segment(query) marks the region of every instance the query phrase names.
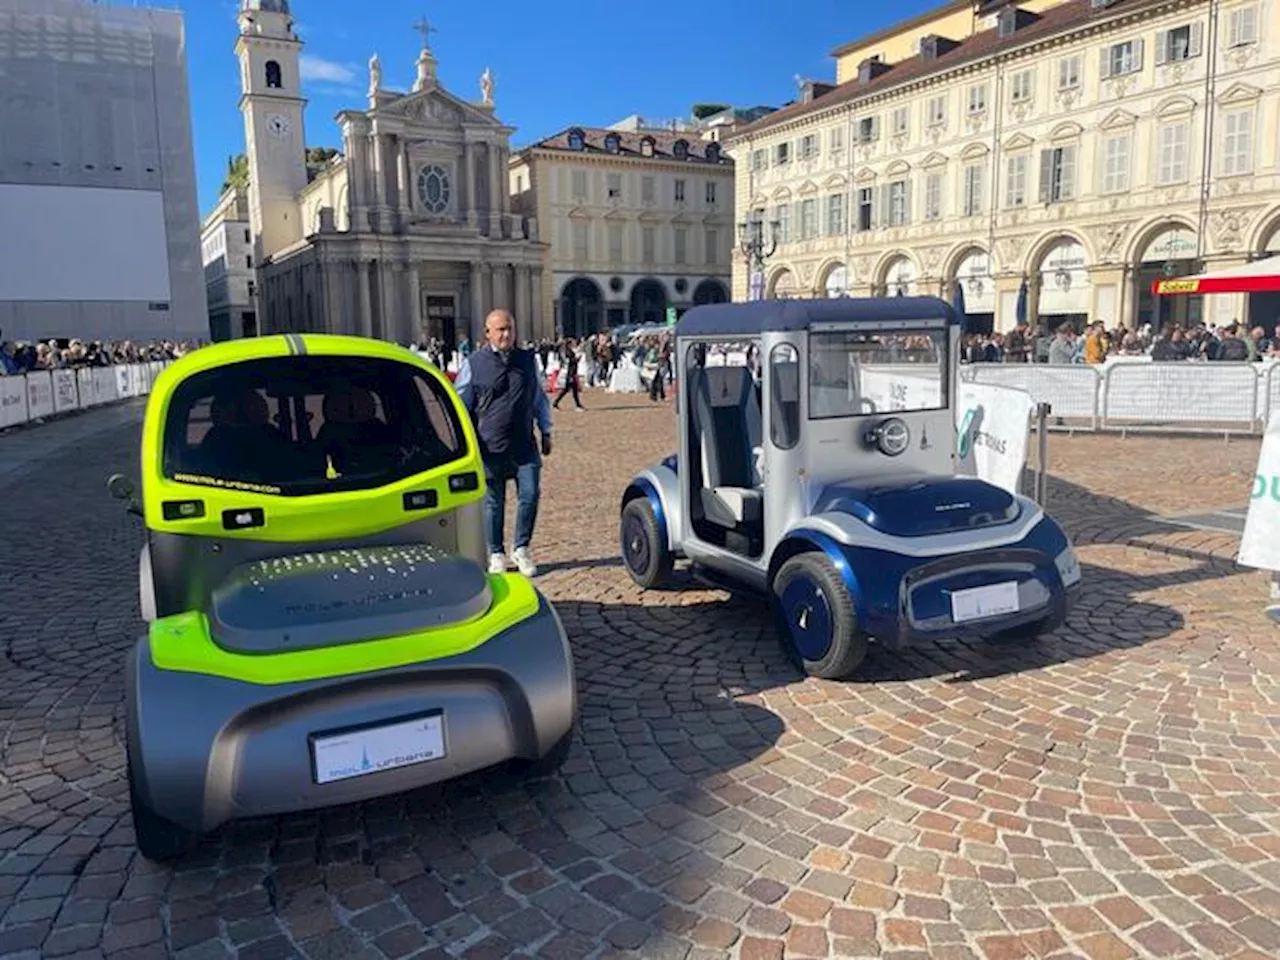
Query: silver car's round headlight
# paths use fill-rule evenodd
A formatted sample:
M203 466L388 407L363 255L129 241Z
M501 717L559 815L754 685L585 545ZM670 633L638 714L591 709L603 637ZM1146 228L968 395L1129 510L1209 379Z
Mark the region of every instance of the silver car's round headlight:
M900 418L890 418L883 421L875 427L869 438L882 453L888 456L898 456L907 450L910 440L910 431L906 422Z

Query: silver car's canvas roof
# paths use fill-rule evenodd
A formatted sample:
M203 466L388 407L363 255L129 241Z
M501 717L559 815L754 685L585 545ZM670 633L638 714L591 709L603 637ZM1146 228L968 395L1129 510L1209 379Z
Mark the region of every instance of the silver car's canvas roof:
M883 298L850 298L761 301L699 305L683 314L676 326L676 337L722 337L751 338L769 332L804 331L817 324L856 322L944 321L956 324L960 322L952 306L940 297L901 297Z

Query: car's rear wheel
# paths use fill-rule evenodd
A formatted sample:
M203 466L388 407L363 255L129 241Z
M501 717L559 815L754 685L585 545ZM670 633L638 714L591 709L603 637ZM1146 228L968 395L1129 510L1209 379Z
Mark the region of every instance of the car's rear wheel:
M128 779L132 816L137 848L144 858L154 861L172 860L194 849L199 844L199 835L162 817L149 807L142 798L138 789L132 763L128 763Z
M808 675L832 680L848 678L862 663L868 653L869 638L859 627L853 601L835 565L823 553L811 552L797 555L784 562L776 574L771 588L772 602L778 629L790 655Z
M623 507L620 523L621 553L628 573L634 582L643 589L651 589L667 582L673 569L674 559L661 534L661 529L652 506L647 497L640 496L630 501Z

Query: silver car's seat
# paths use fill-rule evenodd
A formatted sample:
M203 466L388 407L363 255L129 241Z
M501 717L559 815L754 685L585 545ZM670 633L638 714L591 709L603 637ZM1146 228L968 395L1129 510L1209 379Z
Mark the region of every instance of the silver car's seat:
M745 366L704 367L695 371L694 408L700 446L702 481L700 496L703 513L707 520L728 529L759 522L761 516L762 492L753 451L761 442L761 414L759 396L753 379Z

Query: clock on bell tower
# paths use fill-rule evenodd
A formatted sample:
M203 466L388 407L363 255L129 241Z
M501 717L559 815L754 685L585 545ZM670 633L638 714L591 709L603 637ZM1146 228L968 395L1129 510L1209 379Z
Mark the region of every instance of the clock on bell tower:
M235 51L240 63L242 94L239 102L245 125L245 142L249 173L248 203L256 264L305 236L296 197L307 185L303 115L305 101L301 95L299 71L302 43L294 32L288 0L240 0L239 33Z

